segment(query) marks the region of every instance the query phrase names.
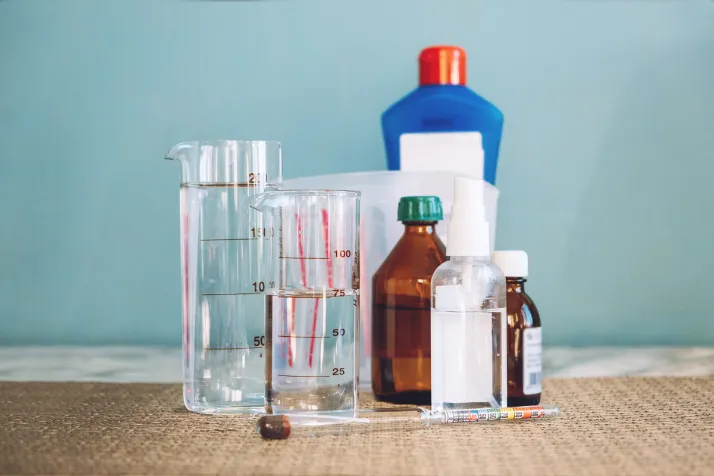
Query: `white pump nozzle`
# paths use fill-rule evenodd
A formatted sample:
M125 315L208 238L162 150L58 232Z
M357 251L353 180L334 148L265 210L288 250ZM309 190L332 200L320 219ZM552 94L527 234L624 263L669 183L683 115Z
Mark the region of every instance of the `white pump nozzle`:
M454 201L452 207L451 219L448 225L448 232L447 255L451 257L456 256L489 256L490 252L489 233L489 225L486 219L484 200L484 186L482 181L464 177L456 177L454 183Z

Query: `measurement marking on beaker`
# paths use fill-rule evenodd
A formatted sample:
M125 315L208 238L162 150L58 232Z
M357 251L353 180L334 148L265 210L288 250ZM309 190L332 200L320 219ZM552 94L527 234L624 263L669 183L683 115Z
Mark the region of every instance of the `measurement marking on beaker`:
M319 339L326 339L331 337L329 336L302 336L284 335L280 335L277 337L282 338L289 338L306 339L310 339L314 338Z
M296 375L278 374L279 377L303 378L328 378L332 376L328 375Z
M253 347L235 347L221 348L217 348L209 347L211 348L207 348L203 349L206 351L210 351L229 350L248 350L252 348Z
M257 187L261 185L261 183L251 182L247 183L243 182L227 182L225 183L200 183L194 185L203 188L253 188Z
M282 256L278 257L281 259L285 259L304 260L328 260L331 258L325 257L291 257Z
M246 295L259 295L263 293L255 292L244 292L242 293L203 293L200 295L205 296L227 296Z
M212 238L210 239L202 239L199 241L204 242L210 242L229 241L252 241L261 239L259 238Z

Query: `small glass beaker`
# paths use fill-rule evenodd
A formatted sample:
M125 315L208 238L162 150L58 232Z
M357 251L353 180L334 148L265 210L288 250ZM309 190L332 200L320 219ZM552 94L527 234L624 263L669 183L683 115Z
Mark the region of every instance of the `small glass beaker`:
M262 223L262 216L249 206L254 196L267 190L279 188L282 182L281 146L278 142L225 140L188 142L175 145L166 155L166 159L176 160L181 164L180 223L181 262L183 309L183 345L184 401L188 410L200 413L264 412L265 337L264 333L265 291L264 249L275 234Z
M312 412L357 415L359 376L359 210L360 192L321 190L287 190L266 192L257 197L251 204L263 213L266 226L275 229L275 239L271 241L268 256L270 278L267 283L266 341L266 412L272 413Z

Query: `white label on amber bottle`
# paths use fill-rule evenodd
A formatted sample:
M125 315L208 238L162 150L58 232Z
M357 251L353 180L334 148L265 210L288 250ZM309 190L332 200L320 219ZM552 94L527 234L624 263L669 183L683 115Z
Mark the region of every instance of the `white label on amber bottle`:
M528 328L523 330L523 394L528 395L541 393L542 389L541 379L542 373L542 342L541 327L536 328Z

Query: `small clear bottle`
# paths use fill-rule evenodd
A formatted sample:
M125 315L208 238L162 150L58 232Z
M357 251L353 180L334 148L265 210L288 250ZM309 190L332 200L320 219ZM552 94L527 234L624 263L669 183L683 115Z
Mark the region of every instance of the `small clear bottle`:
M436 223L444 217L440 198L433 196L401 197L398 208L398 218L405 226L404 234L376 272L373 279L372 338L372 388L377 400L401 404L428 405L431 400L431 343L430 339L431 277L438 266L446 261L445 247L437 235L435 229Z
M523 251L515 250L513 251L496 251L493 255L493 262L505 273L507 286L507 297L508 353L507 360L508 400L511 406L539 405L542 389L542 364L541 360L542 344L540 315L533 301L523 288L528 276L528 255Z
M431 340L432 386L432 409L439 410L486 407L507 407L506 338L506 281L502 272L490 259L489 226L486 220L483 199L483 182L463 177L456 177L451 220L448 226L447 261L437 268L432 278Z

